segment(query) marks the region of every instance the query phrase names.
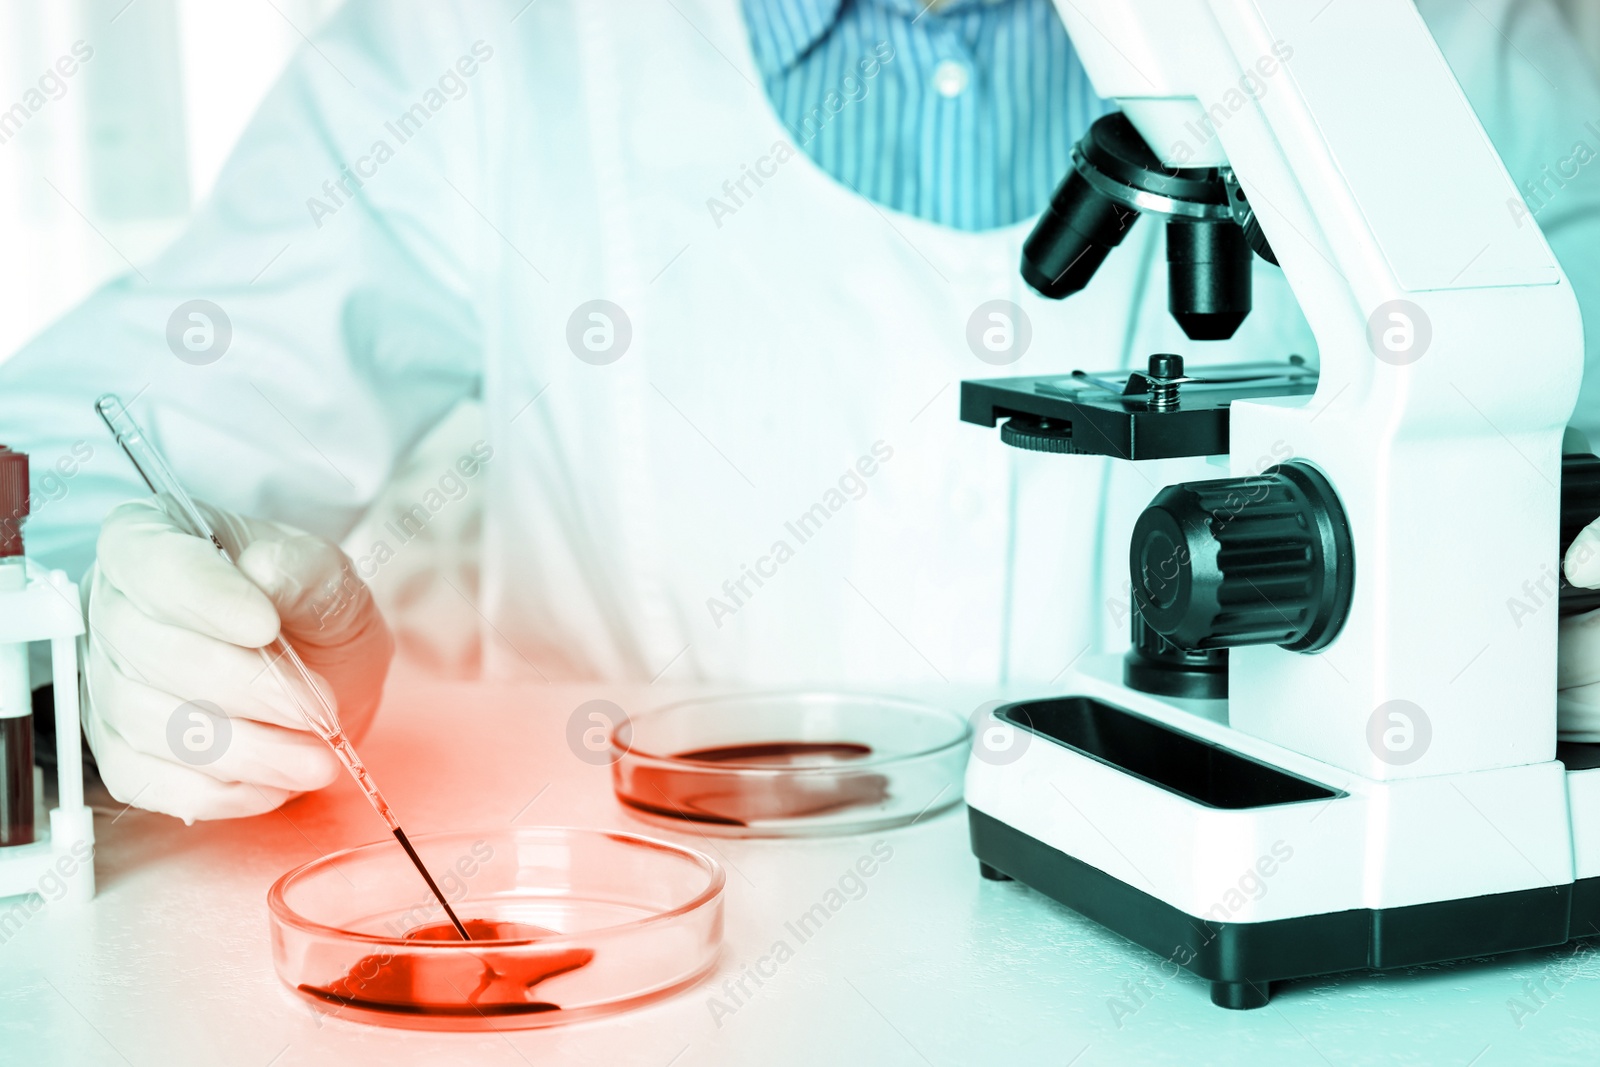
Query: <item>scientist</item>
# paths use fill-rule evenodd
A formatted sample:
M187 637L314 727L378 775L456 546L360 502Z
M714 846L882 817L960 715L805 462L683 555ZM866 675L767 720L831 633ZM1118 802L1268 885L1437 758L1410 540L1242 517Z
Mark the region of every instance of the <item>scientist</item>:
M1054 306L1026 292L1016 272L1022 238L1069 164L1070 145L1102 111L1047 0L739 0L349 3L299 54L265 101L187 231L158 259L109 284L0 368L0 438L46 462L92 440L97 454L31 527L36 555L89 576L88 739L116 799L190 819L249 815L334 780L336 762L270 689L253 652L281 627L328 684L353 730L372 716L393 644L361 578L335 545L379 493L402 456L463 397L481 397L486 420L481 599L486 670L548 679L814 681L874 684L1056 680L1083 651L1124 642L1127 608L1120 544L1156 486L1200 473L1182 463L1146 470L1020 454L957 422L955 382L964 377L1114 366L1166 349L1212 361L1314 349L1281 275L1260 263L1255 312L1233 342L1196 351L1166 315L1160 226L1139 227L1084 294ZM1585 168L1545 181L1600 116L1600 91L1557 14L1541 2L1431 0L1420 5L1519 184L1544 182L1529 204L1588 306L1591 349L1600 323L1600 186ZM248 581L147 503L92 419L94 396L109 389L129 399L195 493L215 505ZM177 755L168 732L175 707L195 699L226 709L234 736L220 759L198 765ZM1600 681L1600 654L1563 648L1567 683ZM1278 66L1252 89L1274 92Z

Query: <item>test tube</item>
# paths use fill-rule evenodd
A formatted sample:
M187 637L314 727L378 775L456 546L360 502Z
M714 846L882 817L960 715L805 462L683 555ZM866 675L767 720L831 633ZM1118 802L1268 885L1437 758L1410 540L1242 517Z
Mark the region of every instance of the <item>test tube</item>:
M33 717L28 645L25 641L0 645L0 847L28 844L35 840ZM23 592L28 584L21 526L29 511L28 456L0 444L0 592Z

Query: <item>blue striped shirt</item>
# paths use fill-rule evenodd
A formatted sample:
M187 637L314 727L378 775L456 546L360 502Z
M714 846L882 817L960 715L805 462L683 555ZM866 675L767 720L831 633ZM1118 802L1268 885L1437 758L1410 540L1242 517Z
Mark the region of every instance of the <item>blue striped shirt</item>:
M857 192L894 209L967 231L1005 226L1040 212L1069 166L1071 145L1107 106L1094 93L1050 0L956 0L938 11L924 11L921 0L743 0L753 51L774 107L800 146L822 169Z

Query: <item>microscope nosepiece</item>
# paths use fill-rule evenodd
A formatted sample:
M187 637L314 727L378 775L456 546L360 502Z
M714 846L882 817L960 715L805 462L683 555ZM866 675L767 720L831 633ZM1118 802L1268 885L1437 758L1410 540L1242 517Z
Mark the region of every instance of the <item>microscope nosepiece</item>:
M1096 121L1073 149L1073 164L1023 246L1020 271L1027 284L1046 298L1061 299L1083 290L1112 250L1121 243L1142 212L1167 219L1170 311L1191 340L1223 340L1232 337L1252 309L1252 257L1257 252L1275 262L1242 190L1226 167L1173 168L1162 163L1124 113L1113 112ZM1254 239L1243 229L1247 221L1253 228Z

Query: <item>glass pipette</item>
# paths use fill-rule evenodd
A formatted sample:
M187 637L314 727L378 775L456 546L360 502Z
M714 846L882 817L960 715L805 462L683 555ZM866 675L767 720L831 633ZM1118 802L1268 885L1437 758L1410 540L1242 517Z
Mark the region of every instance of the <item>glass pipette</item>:
M308 667L281 633L270 643L257 650L265 665L317 735L328 744L405 851L463 940L471 940L467 931L432 878L373 779L347 737L334 709L314 681ZM167 462L114 394L105 394L96 401L97 412L169 517L191 535L208 540L229 565L238 566L191 497L179 483Z

